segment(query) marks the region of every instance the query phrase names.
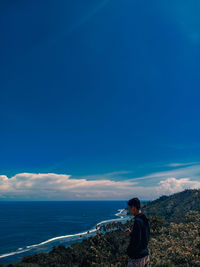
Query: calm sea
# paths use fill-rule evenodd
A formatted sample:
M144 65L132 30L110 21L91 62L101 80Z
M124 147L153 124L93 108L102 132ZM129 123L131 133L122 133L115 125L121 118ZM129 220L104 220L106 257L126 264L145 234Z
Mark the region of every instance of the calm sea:
M126 208L126 201L46 201L10 202L0 202L0 263L6 264L20 261L23 256L36 253L50 251L54 245L63 244L67 246L74 242L76 242L95 234L99 225L106 224L113 221L120 221L125 222L131 217L127 217L124 208ZM90 231L89 236L87 233L88 229ZM82 239L80 236L82 233Z

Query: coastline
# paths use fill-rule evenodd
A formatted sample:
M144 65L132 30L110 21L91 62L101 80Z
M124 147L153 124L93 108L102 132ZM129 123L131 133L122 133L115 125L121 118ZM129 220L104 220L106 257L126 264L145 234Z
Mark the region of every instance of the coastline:
M14 263L21 260L24 256L43 252L50 252L54 245L55 246L61 244L65 245L67 247L71 245L72 243L79 242L92 236L96 235L96 233L100 228L103 225L110 224L108 223L119 221L125 222L131 218L131 217L126 214L126 210L124 209L117 209L117 213L115 213L115 216L121 218L115 218L101 221L91 228L86 231L74 234L70 234L61 236L57 236L44 241L37 244L29 245L23 248L19 248L15 251L13 251L0 255L0 263L5 265L6 267L6 264Z

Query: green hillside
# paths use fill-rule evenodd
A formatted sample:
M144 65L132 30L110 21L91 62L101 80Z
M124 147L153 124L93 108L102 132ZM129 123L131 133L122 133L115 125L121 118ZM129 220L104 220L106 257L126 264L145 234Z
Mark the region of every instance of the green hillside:
M181 222L182 218L185 214L186 213L191 210L199 211L200 213L200 189L187 189L183 191L169 196L162 196L159 198L153 201L145 203L142 203L142 210L147 216L154 215L160 215L164 217L166 219L170 221L177 222Z

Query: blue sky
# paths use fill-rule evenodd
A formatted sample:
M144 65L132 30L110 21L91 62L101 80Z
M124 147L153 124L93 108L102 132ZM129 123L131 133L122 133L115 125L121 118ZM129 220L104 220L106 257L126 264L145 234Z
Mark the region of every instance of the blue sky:
M0 126L0 174L2 185L9 179L21 174L44 174L65 175L75 179L82 179L99 181L103 179L110 181L125 181L157 173L173 171L180 168L184 170L187 163L191 166L198 166L200 146L199 102L200 94L200 34L199 1L190 2L186 1L135 1L131 0L123 1L115 0L57 1L2 1L0 11L0 29L1 33L0 52L1 63L0 68ZM178 179L191 178L195 184L199 179L198 173L191 177L185 177L183 171L182 176L173 178ZM145 188L153 184L146 178L139 181ZM9 198L13 195L0 188L0 193L4 193L3 197ZM140 196L147 199L158 195L149 194ZM108 199L109 195L102 194L98 196ZM184 179L185 187L190 185ZM87 198L86 193L79 198ZM129 196L122 194L121 199ZM161 175L159 182L165 178ZM89 200L93 197L88 195ZM117 195L112 197L118 199Z

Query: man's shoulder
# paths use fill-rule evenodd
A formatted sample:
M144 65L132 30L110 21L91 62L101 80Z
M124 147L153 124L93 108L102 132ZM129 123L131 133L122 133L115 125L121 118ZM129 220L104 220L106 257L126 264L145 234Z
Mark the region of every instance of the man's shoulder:
M147 218L147 217L144 213L140 213L136 215L135 218L135 222L143 224L144 223L148 223L149 222L149 218Z
M140 212L142 213L137 213L139 214L135 215L135 219L137 219L141 218L145 216L146 217L144 213Z

